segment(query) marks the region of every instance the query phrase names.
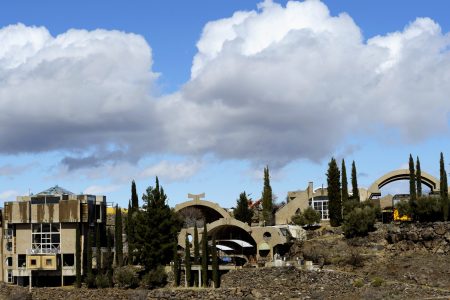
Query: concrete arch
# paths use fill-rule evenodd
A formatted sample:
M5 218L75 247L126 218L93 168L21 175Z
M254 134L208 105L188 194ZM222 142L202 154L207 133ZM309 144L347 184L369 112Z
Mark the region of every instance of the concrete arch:
M227 219L231 218L230 214L216 203L210 201L193 199L195 200L193 200L184 202L176 205L175 208L175 212L178 212L186 208L191 207L203 207L208 208L213 210L217 213L223 218Z
M369 187L368 192L368 199L372 199L373 197L381 195L380 188L392 182L400 180L409 180L409 176L410 174L408 169L398 169L385 174L378 179ZM440 187L440 183L438 179L431 175L423 171L421 173L421 182L430 188L432 193L439 191Z

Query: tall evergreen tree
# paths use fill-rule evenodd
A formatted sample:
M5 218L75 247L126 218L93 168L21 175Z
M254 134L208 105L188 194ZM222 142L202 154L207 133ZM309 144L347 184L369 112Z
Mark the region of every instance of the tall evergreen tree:
M420 198L422 195L422 180L420 162L419 158L417 155L416 166L416 184L417 194L417 198Z
M176 287L178 287L180 284L180 261L177 249L177 245L175 245L174 248L174 266L173 264L174 270L173 269L174 275L174 282Z
M106 256L105 264L106 270L106 274L108 278L109 286L112 287L113 285L113 264L112 245L112 235L109 229L107 227L106 232L106 240L107 246L106 244L107 249Z
M190 243L188 239L188 235L186 232L185 239L185 270L186 282L188 287L192 286L191 264L190 251Z
M448 187L447 174L445 168L443 153L441 151L440 156L440 193L442 212L444 220L447 221L448 219L449 212L448 193Z
M272 225L274 220L273 211L273 202L272 189L270 185L270 180L269 169L267 165L264 169L264 185L262 195L263 220L265 221L265 225Z
M96 262L97 272L100 273L102 269L101 260L101 234L100 225L98 222L96 225Z
M216 243L215 237L213 236L211 252L212 258L212 279L214 284L214 288L219 288L220 286L220 278L219 269L217 252Z
M330 225L334 227L341 225L342 221L342 208L341 195L340 176L340 172L337 165L336 161L333 157L329 164L327 175L328 193L328 197L329 201L328 205L329 211Z
M351 182L352 180L352 190L353 196L351 197L359 203L360 202L360 198L358 186L357 179L357 174L355 162L354 160L352 163Z
M193 239L194 247L194 263L195 265L199 265L200 263L200 250L198 236L198 232L197 225L195 222L194 231L194 235ZM198 287L199 285L199 283L198 272L195 272L194 275L194 286Z
M79 224L76 224L76 241L75 250L76 270L76 287L79 288L81 287L81 248L80 233L80 229Z
M350 207L349 203L348 184L346 170L345 161L346 160L342 159L341 168L341 174L342 178L341 180L342 184L341 195L341 200L343 208L344 215L346 215L347 214Z
M86 264L86 270L87 276L93 275L92 274L92 255L93 237L92 231L89 227L87 234L87 244L86 257L87 255Z
M133 210L138 210L139 208L138 194L137 193L135 181L133 179L132 183L131 192L131 205Z
M410 177L409 181L410 187L410 197L409 201L411 209L412 218L414 219L415 212L417 204L416 201L417 197L416 196L416 181L415 176L414 161L411 154L410 153L409 160L409 167Z
M131 201L129 201L127 214L126 227L127 236L128 250L128 264L131 265L134 263L133 255L134 237L134 226L133 211L134 211L131 204Z
M115 215L115 245L116 261L116 265L120 267L123 265L123 250L122 229L122 216L121 209L116 204Z
M234 208L233 214L236 219L248 224L249 225L251 225L251 223L253 215L253 210L249 209L247 196L245 192L245 191L240 194L239 200L238 198L237 203L235 210Z
M208 275L208 242L207 231L206 222L204 222L204 225L202 237L202 283L203 287L207 287Z
M136 220L134 228L135 236L134 250L136 254L136 262L144 266L148 272L158 266L168 264L173 258L174 245L178 232L181 227L181 223L173 210L167 205L167 197L162 187L160 187L158 177L156 177L155 183L155 187L148 187L142 198L144 202L143 209L136 212Z

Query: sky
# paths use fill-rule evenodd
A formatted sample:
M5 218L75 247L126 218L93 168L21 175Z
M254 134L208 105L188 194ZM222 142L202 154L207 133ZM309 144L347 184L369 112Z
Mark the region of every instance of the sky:
M263 168L269 165L273 190L279 201L283 201L288 191L303 189L313 180L315 187L326 186L327 165L331 157L346 161L348 173L353 159L357 165L359 186L366 187L389 171L407 166L409 154L420 158L422 170L439 177L439 152L450 158L449 114L450 110L450 22L445 14L449 9L448 1L336 1L300 1L200 0L196 1L7 1L0 5L0 203L59 185L75 193L105 194L110 201L126 207L130 196L130 182L135 178L139 195L159 177L172 206L186 200L188 193L206 193L206 198L228 208L234 206L240 192L245 191L254 199L261 197ZM382 191L394 193L407 192L405 184L393 184Z

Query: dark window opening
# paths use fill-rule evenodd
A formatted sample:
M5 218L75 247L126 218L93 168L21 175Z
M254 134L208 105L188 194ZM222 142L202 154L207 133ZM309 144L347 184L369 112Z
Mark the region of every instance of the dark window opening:
M19 254L18 257L18 265L19 269L21 267L26 267L26 255L24 254Z
M75 262L75 259L74 254L64 254L63 257L63 266L74 266Z

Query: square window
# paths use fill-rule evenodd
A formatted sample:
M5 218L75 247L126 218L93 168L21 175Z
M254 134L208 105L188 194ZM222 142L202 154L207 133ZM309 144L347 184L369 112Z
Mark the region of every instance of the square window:
M52 266L52 259L46 259L46 266Z
M30 263L31 263L32 266L36 266L37 262L36 259L31 259Z

